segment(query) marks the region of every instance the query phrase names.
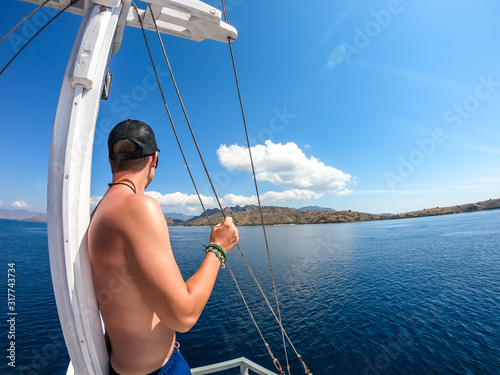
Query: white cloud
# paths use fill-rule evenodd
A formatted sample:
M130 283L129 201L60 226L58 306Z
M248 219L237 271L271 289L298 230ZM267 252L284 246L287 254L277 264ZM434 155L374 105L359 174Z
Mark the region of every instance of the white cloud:
M197 194L188 195L180 192L165 194L154 191L145 193L157 201L165 212L179 212L187 214L197 213L201 211L201 207ZM260 200L263 205L275 202L285 201L306 200L320 197L321 195L309 190L292 189L281 192L270 191L260 195ZM218 199L224 207L229 206L234 206L257 205L258 201L255 195L248 197L240 195L228 194ZM218 208L218 204L215 198L201 195L203 203L206 209L213 208Z
M352 179L350 175L325 164L314 157L307 158L300 148L293 142L285 144L276 144L267 140L265 144L252 147L252 153L255 165L257 179L261 181L267 181L285 189L281 191L269 191L260 195L261 204L267 205L277 202L295 201L317 199L328 194L347 195L352 194L353 190L346 189L348 184L354 186L356 181ZM165 194L155 191L145 193L156 200L165 212L179 212L187 214L192 214L202 211L198 196L194 194L190 195L178 192ZM221 145L217 151L221 164L230 171L251 171L247 147L235 145L227 146ZM229 194L219 199L223 206L241 206L258 204L256 196L247 196ZM216 198L200 195L206 209L219 207ZM91 206L95 207L102 197L91 197Z
M21 209L22 208L27 208L30 206L27 203L21 200L22 201L15 201L12 205L13 208Z
M263 194L261 199L264 204L273 202L284 201L304 200L311 199L315 199L319 198L322 194L318 194L311 190L292 189L281 192L270 191Z
M270 203L284 201L289 201L313 199L319 198L322 194L318 194L313 191L309 190L292 189L281 192L270 191L260 195L260 200L263 205ZM242 206L247 205L257 205L258 201L255 195L250 197L240 196L232 194L227 194L223 199L224 205L231 206L238 205Z
M165 194L159 193L161 192L152 191L144 193L147 195L155 199L160 205L164 211L173 212L191 213L200 211L201 207L198 196L194 194L188 195L180 192ZM206 209L213 208L218 206L215 198L202 195L200 196Z
M90 207L91 213L94 210L103 197L104 196L91 196L90 199Z
M199 213L202 209L197 195L189 195L178 192L168 194L164 194L154 191L147 191L145 194L155 199L160 205L164 212L179 212L187 214ZM202 196L201 196L206 209L211 208L218 207L216 200L211 197ZM90 196L90 206L92 212L103 197L101 196Z
M415 69L404 69L386 64L377 64L370 60L356 59L355 63L359 68L363 68L375 71L376 73L380 73L398 78L399 80L412 81L422 85L427 85L433 87L444 87L457 90L464 90L464 85L459 81L454 81L443 78L445 76L427 74Z
M464 148L479 151L483 152L496 154L500 154L500 148L491 148L478 146L468 145L463 145L460 147Z
M240 195L228 194L223 198L224 205L231 206L240 205L238 206L253 205L257 205L258 203L256 196L247 197ZM262 202L262 196L261 198L261 204Z
M252 152L257 180L270 182L281 187L299 191L312 191L319 195L330 194L345 189L347 184L351 181L351 175L326 165L315 157L308 158L298 146L292 142L284 144L276 144L268 140L265 144L252 147ZM246 171L251 171L251 167L247 148L236 144L228 146L222 144L217 151L221 165L231 171L241 170Z
M411 190L392 190L388 189L372 190L357 190L357 194L368 195L387 195L391 196L412 195L426 195L449 194L454 194L455 192L468 191L477 191L481 190L484 186L478 185L467 184L469 185L442 185L444 186L437 185L435 186L431 185L422 187ZM494 177L492 178L477 178L472 182L500 183L500 177Z
M476 177L474 180L474 182L478 182L482 184L499 184L500 182L500 176L485 176L483 177ZM500 172L500 170L497 171Z
M168 194L164 194L154 191L145 192L145 194L155 199L160 205L164 212L179 212L187 214L199 213L202 209L197 195L189 195L178 192ZM218 207L216 200L211 197L202 196L201 196L206 209L211 208ZM92 212L103 197L101 196L90 196L90 206Z
M325 67L327 70L331 69L341 64L345 58L347 54L347 49L342 43L335 48L332 51L329 56L326 64Z
M0 200L0 206L4 205L3 204Z
M338 196L344 196L353 194L353 190L348 189L344 189L344 190L339 191L335 194Z

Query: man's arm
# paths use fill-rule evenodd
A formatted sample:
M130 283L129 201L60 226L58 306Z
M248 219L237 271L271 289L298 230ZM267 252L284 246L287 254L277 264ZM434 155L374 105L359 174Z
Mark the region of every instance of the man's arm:
M130 270L138 284L146 301L165 325L174 330L181 332L188 331L197 321L211 294L220 266L220 262L216 255L210 252L206 254L202 264L196 272L186 283L183 279L173 255L170 243L167 225L160 207L154 199L143 195L131 197L128 203L128 210L124 230L124 246ZM219 245L228 253L238 241L238 231L229 217L222 224L213 229L210 238L210 242Z

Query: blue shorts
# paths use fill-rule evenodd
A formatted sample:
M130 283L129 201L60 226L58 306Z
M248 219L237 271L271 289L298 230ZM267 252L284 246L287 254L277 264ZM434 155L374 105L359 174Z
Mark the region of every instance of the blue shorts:
M159 369L147 375L191 375L191 372L189 366L180 352L176 347L173 352L166 364ZM109 375L119 375L112 367L110 362Z

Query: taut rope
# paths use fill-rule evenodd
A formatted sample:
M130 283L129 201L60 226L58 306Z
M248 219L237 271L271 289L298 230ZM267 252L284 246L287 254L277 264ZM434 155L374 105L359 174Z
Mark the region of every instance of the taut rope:
M226 216L219 198L205 163L184 105L167 55L164 46L161 36L157 27L154 15L150 9L152 18L162 49L175 89L199 156L219 207L224 219ZM136 13L140 23L145 42L164 104L179 147L181 151L184 161L199 200L210 227L213 227L210 222L208 214L202 202L201 196L197 188L188 163L184 153L167 103L161 85L145 33L143 24L136 5L132 2L135 8ZM277 316L255 275L241 249L240 244L236 245L257 286L264 298L268 306L282 330L282 336L286 337L305 369L305 373L312 375L301 357L298 353L285 330L280 319L282 318ZM230 267L228 263L226 263L229 270L242 299L272 359L275 366L280 374L284 374L279 361L275 358L258 325ZM264 224L261 204L257 186L256 186L261 218ZM242 101L238 82L237 84L243 118L244 116ZM269 261L270 257L268 244L266 235L266 245ZM248 133L245 120L245 130L248 144ZM233 66L236 71L233 54L231 48L231 54L233 61ZM276 289L273 274L273 285L275 289L275 295L277 299ZM287 356L288 370L290 374L290 369ZM253 167L254 178L255 180L255 171ZM249 147L250 156L251 151Z
M14 31L20 26L30 17L42 7L50 1L51 0L47 0L41 4L30 13L23 19L13 28L0 40L0 44L1 43Z
M184 152L169 109L164 95L154 62L149 46L145 33L141 17L140 16L136 4L132 1L138 18L140 23L142 32L155 75L164 104L166 110L179 148L181 152L184 161L194 187L208 222L211 227L213 226L210 222L208 214L205 208L197 187L194 178L192 174ZM156 28L156 21L155 26Z
M7 68L29 43L43 30L51 23L60 15L76 2L80 0L72 0L69 4L60 11L52 18L25 43L19 50L9 61L5 66L0 72L0 77L3 73ZM9 32L2 40L6 38L13 30L19 26L18 24L14 29ZM31 14L24 19L24 20L20 22L23 23L30 15L34 13L33 11ZM46 2L41 5L43 5L48 2L46 0ZM38 10L39 6L35 11Z
M270 253L266 230L264 222L263 213L260 197L254 164L248 132L246 120L239 82L236 67L235 61L230 38L228 38L228 44L230 52L233 68L235 80L240 106L247 144L252 171L258 205L265 242L269 265L278 314L279 325L281 329L283 345L289 375L291 375L287 349L286 347L285 332L282 323L282 319L279 302ZM222 0L225 22L229 23L227 10L225 0Z

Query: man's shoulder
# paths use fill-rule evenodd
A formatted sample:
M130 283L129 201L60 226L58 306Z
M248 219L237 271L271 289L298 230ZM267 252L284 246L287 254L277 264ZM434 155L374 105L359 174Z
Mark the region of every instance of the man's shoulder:
M129 196L124 203L126 210L131 214L135 216L148 216L163 215L161 208L158 203L155 199L147 195L140 194L138 195L133 195Z
M156 244L160 244L159 240L168 232L167 228L167 224L160 206L154 198L142 194L140 195L129 195L121 204L121 208L117 215L115 224L122 239L125 249L134 253L144 251L144 247L151 247L145 239L154 240Z
M137 223L145 224L151 220L156 220L159 216L163 216L163 213L159 205L155 199L149 196L141 194L136 195L128 195L125 197L108 197L111 201L107 202L97 209L97 215L109 225L114 225L118 227L133 225L137 225Z

